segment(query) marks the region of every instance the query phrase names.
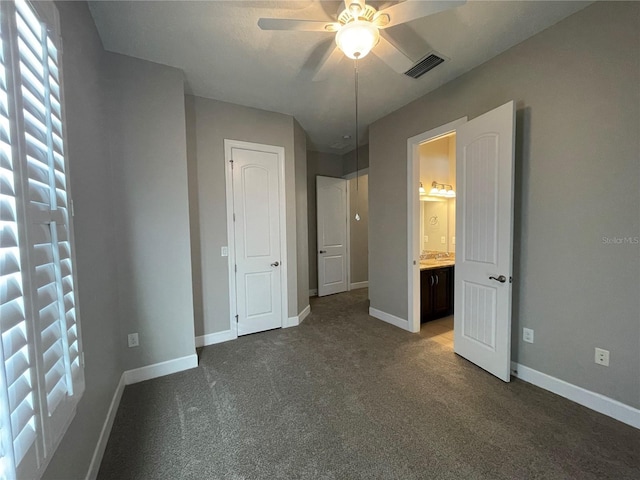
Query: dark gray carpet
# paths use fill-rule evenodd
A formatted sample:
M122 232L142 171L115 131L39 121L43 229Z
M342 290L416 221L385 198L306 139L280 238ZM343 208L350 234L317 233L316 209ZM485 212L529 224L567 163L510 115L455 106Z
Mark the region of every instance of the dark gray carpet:
M548 478L610 479L640 478L640 431L518 380L506 385L433 341L391 326L367 316L367 290L358 291L312 300L312 313L300 327L255 334L201 349L199 368L126 387L99 473L99 479L479 479Z

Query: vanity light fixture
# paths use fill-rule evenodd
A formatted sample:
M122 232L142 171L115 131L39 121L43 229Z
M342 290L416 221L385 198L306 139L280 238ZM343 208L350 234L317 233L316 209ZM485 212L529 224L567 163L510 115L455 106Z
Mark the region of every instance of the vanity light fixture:
M425 188L424 187L422 182L420 182L419 193L420 195L424 195L426 192Z
M448 198L455 198L455 192L453 189L452 185L448 184L441 184L435 181L432 182L432 187L429 193L430 196L436 196Z

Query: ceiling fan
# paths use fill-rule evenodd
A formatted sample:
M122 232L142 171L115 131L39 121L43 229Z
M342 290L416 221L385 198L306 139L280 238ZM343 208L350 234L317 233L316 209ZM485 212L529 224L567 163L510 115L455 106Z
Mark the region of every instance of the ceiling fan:
M344 0L345 7L337 16L337 21L333 22L314 20L267 18L260 18L257 25L263 30L287 30L335 33L336 46L325 56L313 79L314 81L323 80L342 58L343 54L352 59L361 59L371 51L398 73L406 73L415 62L380 34L380 30L392 27L462 5L467 0L446 0L442 1L408 0L378 10L363 0Z

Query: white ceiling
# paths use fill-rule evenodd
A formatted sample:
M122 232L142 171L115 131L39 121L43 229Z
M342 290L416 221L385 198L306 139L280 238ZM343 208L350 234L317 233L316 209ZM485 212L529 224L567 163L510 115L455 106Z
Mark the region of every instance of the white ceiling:
M195 95L292 115L299 121L308 134L308 149L342 154L355 146L354 140L343 140L344 135L354 135L354 82L353 61L344 57L332 76L321 82L311 82L319 58L333 43L334 34L321 32L261 31L256 24L260 17L333 20L342 2L336 1L235 1L169 1L106 1L90 2L90 8L104 46L108 50L180 68L185 72L187 92ZM360 125L367 125L462 74L591 3L572 1L471 1L463 6L385 30L416 60L433 49L449 59L417 80L395 72L373 54L360 60ZM366 127L360 127L360 138L366 139ZM395 3L371 1L374 6Z

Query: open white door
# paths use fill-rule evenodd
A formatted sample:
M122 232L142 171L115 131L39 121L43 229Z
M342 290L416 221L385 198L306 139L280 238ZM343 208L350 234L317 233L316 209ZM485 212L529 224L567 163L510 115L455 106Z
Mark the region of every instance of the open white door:
M280 173L284 155L282 147L273 147L230 141L224 141L229 156L232 190L233 259L232 276L235 272L235 282L237 334L243 335L281 327L283 319L283 248L281 240L281 199L283 195Z
M316 176L317 204L317 227L318 269L318 297L346 291L348 283L347 274L347 180L339 178Z
M511 332L513 196L515 119L514 103L510 102L458 127L457 132L457 149L456 248L455 283L454 345L455 352L506 382L510 381Z

